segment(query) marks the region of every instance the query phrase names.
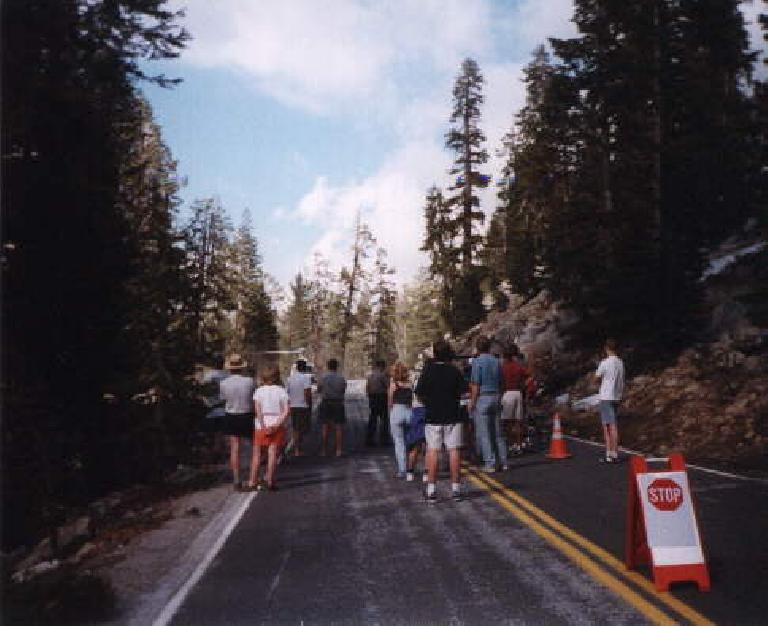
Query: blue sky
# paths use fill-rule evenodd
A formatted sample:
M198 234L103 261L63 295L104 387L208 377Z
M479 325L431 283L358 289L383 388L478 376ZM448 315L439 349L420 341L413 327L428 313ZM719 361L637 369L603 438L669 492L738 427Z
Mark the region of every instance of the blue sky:
M501 162L495 154L525 96L520 73L535 46L550 36L573 35L570 0L172 0L172 6L186 9L184 24L193 38L180 59L158 68L185 81L175 89L144 88L164 137L188 182L182 194L185 201L217 195L237 225L244 209L249 208L266 270L284 285L319 251L336 267L346 261L355 214L359 208L397 270L400 283L411 279L425 260L418 250L423 236L422 202L429 184L446 184L451 155L442 147L451 107L451 88L462 59L470 55L478 61L486 79L482 127L488 137L487 148L492 157L485 171L496 176ZM482 200L487 213L495 207L491 189Z

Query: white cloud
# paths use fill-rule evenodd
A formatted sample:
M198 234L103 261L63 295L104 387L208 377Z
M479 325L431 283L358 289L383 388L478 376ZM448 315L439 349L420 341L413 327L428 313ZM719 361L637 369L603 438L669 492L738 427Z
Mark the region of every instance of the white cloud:
M395 83L398 69L423 66L440 71L454 68L462 55L487 51L490 14L488 0L402 0L398 2L365 2L361 0L222 0L188 0L186 25L193 37L184 58L187 62L206 67L223 67L240 70L253 78L259 88L286 103L316 112L332 112L341 106L380 96L398 88Z
M312 190L299 202L295 216L306 224L324 229L304 261L308 264L314 253L319 250L335 268L349 263L349 250L355 217L359 209L364 221L370 226L379 244L387 250L390 261L398 270L398 280L402 281L412 277L424 260L419 249L423 235L422 207L427 187L443 176L448 164L447 156L440 146L421 142L412 142L401 147L376 173L362 181L342 186L330 187L324 177L318 177Z
M304 262L320 250L336 268L347 260L355 214L360 209L397 270L399 282L413 277L425 259L419 249L423 235L423 203L427 188L434 183L447 187L451 154L444 149L444 134L448 129L453 81L463 57L476 57L486 78L482 126L488 137L486 146L492 159L483 170L497 177L501 164L496 152L525 96L520 72L534 47L550 36L566 36L573 33L571 0L524 0L503 11L490 0L201 0L187 0L187 26L194 38L183 60L198 66L235 70L250 78L258 89L283 103L315 114L343 116L350 129L383 124L393 129L397 145L371 175L332 185L327 172L315 172L314 185L285 216L279 208L272 217L293 220L318 232ZM482 193L483 208L490 214L496 203L494 186ZM510 40L523 52L523 59L507 58ZM292 275L299 267L276 272L282 278ZM303 163L300 152L290 152L292 159Z

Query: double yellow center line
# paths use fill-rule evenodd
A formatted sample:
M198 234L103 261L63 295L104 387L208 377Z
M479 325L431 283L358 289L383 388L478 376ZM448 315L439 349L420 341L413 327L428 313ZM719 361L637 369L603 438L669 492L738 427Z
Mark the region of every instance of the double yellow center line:
M488 492L497 503L571 560L598 582L618 595L655 624L675 624L682 620L691 624L713 626L713 622L670 594L657 591L650 581L636 572L627 570L624 564L608 552L566 526L512 490L491 477L465 464L465 471L472 483ZM661 609L660 605L671 611L673 616Z

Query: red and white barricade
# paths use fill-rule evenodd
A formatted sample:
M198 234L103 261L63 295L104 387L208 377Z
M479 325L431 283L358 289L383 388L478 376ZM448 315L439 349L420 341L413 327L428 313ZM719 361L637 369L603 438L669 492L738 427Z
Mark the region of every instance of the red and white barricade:
M676 452L665 459L645 459L641 457L632 457L630 462L625 554L625 564L628 569L635 569L642 564L649 564L657 591L667 591L673 582L695 581L701 591L708 591L710 587L710 578L704 555L694 506L683 456ZM648 469L648 462L666 462L667 468L663 471L653 471Z

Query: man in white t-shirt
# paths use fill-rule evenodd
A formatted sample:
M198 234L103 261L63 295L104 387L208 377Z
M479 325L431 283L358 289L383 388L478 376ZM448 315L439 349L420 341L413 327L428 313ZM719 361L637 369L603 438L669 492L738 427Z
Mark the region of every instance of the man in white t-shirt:
M311 382L311 375L307 371L306 360L300 359L296 363L296 371L286 380L286 388L290 402L290 410L293 433L294 454L298 457L303 455L302 446L302 439L310 427L310 419L312 407Z
M606 448L606 456L599 461L607 463L618 463L618 437L617 414L618 405L623 395L625 374L623 361L617 356L617 345L614 339L608 339L604 346L606 358L601 361L595 374L596 378L600 383L599 399L600 403L599 407Z

